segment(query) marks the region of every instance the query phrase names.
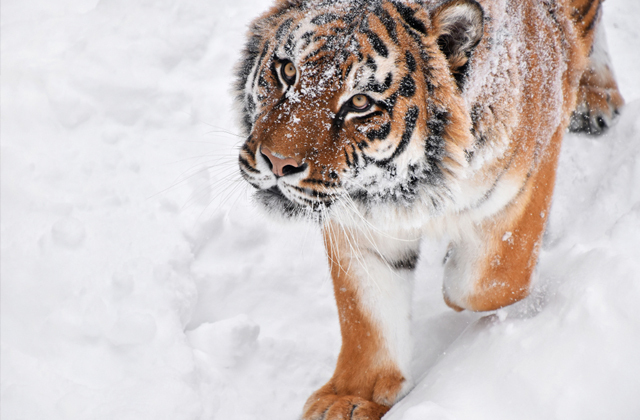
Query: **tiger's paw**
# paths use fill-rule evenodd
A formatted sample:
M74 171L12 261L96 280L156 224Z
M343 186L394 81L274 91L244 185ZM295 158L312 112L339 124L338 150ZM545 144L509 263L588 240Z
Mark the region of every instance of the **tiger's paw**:
M401 376L395 375L387 376L379 376L374 385L368 392L336 392L339 387L335 386L339 381L332 380L309 397L304 407L302 420L379 420L404 393L402 391L409 385Z
M359 397L349 395L343 396L332 394L317 395L317 393L310 397L305 406L303 420L379 420L391 408Z
M569 130L573 132L583 132L593 135L598 135L604 132L612 123L615 117L624 103L624 101L616 86L610 87L605 87L589 84L584 82L579 88L578 105L571 117ZM585 75L582 79L590 77L589 75Z

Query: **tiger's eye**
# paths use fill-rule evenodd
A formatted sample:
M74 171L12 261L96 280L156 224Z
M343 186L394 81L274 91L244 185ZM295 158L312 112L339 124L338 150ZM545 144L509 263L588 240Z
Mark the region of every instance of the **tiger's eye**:
M282 73L283 77L287 83L292 83L295 79L296 73L296 69L292 62L287 62L284 66L282 70Z
M352 101L353 106L358 109L362 109L366 108L369 104L369 100L365 95L359 94L353 97L351 101Z

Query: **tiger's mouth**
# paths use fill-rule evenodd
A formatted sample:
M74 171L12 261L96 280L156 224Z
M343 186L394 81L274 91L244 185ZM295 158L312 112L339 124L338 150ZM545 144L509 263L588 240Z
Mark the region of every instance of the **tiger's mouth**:
M257 201L261 204L271 213L283 215L289 218L296 218L317 221L322 221L326 216L326 212L334 201L329 199L321 200L302 197L289 198L281 189L277 184L265 189L258 189L255 194ZM294 191L298 188L290 186Z
M300 205L292 201L285 196L277 185L273 186L256 192L256 197L260 203L264 205L269 210L275 212L280 212L285 215L292 216L300 213L301 209Z
M265 193L273 195L279 199L281 199L291 203L295 204L285 196L277 185L275 185L263 191L265 192Z

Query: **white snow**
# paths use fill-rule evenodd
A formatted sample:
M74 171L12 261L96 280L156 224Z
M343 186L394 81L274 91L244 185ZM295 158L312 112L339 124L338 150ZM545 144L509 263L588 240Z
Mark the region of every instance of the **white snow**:
M7 0L2 2L1 65L1 416L2 420L297 419L307 397L331 376L340 344L338 321L321 236L314 226L278 224L263 217L249 199L250 188L239 179L236 158L240 140L231 107L232 65L237 61L247 23L270 5L271 0L221 1L137 0ZM418 386L385 417L391 419L640 419L640 82L637 75L640 64L640 4L635 0L607 0L604 15L612 60L627 104L615 126L604 137L565 136L556 194L537 274L535 293L527 300L493 314L455 313L445 306L441 298L442 266L446 243L425 242L418 270L413 307L414 360L411 367Z

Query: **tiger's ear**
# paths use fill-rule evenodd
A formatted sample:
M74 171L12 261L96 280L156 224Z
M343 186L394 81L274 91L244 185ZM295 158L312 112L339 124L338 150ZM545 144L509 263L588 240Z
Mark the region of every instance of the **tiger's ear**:
M481 40L483 33L483 23L484 15L482 7L474 0L450 0L437 7L432 12L432 24L436 32L438 46L447 58L450 68L460 88L462 86L467 68L468 61L473 50Z

